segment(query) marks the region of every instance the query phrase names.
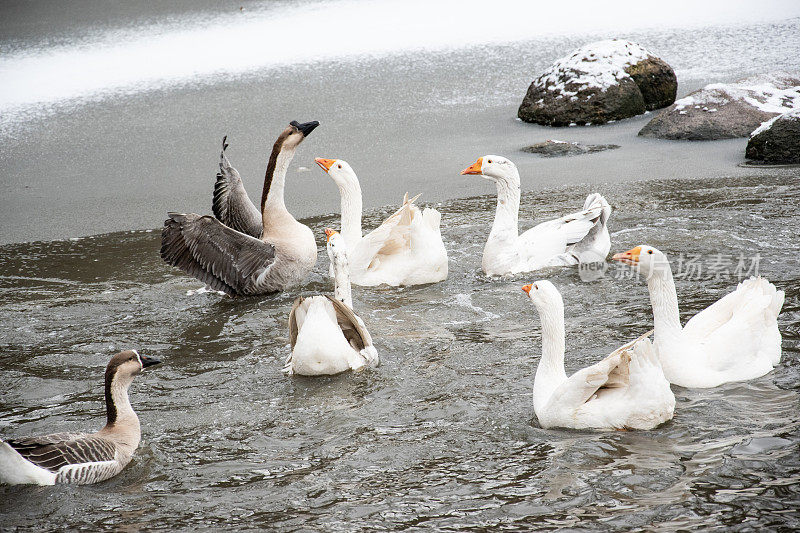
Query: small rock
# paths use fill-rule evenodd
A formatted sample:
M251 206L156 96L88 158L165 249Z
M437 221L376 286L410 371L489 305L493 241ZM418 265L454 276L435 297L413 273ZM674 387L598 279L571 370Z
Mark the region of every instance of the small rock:
M800 107L773 118L765 122L751 134L746 150L746 158L768 164L800 164Z
M785 73L778 73L751 77L731 84L715 83L676 101L673 105L656 116L638 132L640 136L668 139L706 140L746 137L760 124L766 120L800 105L800 79Z
M588 145L575 142L571 142L556 140L547 140L547 141L528 146L521 149L524 152L539 154L543 157L557 157L581 155L581 154L598 152L606 150L619 148L619 145L610 144L604 145Z
M553 126L599 124L630 117L668 105L673 102L677 91L677 80L671 67L636 43L616 39L588 44L556 62L544 73L532 82L518 111L518 117L524 121Z

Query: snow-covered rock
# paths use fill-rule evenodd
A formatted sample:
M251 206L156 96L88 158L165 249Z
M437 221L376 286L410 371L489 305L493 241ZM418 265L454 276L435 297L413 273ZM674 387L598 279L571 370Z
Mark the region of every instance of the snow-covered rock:
M614 39L587 44L565 57L557 61L545 72L532 82L518 111L519 118L525 121L554 126L600 124L633 116L668 105L674 101L677 88L677 80L671 67L639 45L628 41Z
M772 118L759 126L751 135L746 148L746 158L770 164L800 164L800 106L790 111Z
M786 73L776 73L754 76L729 84L716 83L711 84L680 99L655 117L638 133L643 136L671 139L706 140L745 137L766 120L800 106L800 78Z

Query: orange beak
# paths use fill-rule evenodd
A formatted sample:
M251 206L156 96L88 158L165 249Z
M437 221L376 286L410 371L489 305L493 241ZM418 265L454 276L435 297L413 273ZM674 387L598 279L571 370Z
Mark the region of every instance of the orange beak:
M641 251L641 246L638 246L626 252L615 254L612 258L612 260L618 261L624 264L631 265L636 265L639 263L639 259Z
M465 175L469 174L476 175L480 175L482 172L482 157L479 157L473 164L461 171L460 175Z
M330 240L331 236L332 236L337 233L336 231L330 228L326 228L324 229L326 236L326 242Z
M336 160L334 159L315 158L315 162L327 173Z
M532 287L532 284L528 284L524 286L523 285L522 290L527 294L529 294Z

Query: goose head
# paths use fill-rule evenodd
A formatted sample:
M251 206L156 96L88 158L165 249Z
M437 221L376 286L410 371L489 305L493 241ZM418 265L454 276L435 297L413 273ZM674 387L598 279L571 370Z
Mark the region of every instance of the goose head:
M563 300L560 293L550 281L546 280L540 280L533 283L523 286L522 290L527 294L531 301L540 313L549 309L556 309L563 306Z
M292 121L284 130L279 137L276 146L280 145L282 148L289 149L294 149L319 125L319 121L312 121L304 123L299 123L296 121Z
M325 228L325 232L327 241L326 247L329 258L335 269L342 266L346 267L347 265L346 245L340 233L330 228Z
M513 162L503 156L491 155L486 155L477 159L473 164L461 171L461 175L479 175L497 183L505 183L519 187L520 182L518 170Z
M358 183L358 179L355 173L351 167L346 161L338 159L333 159L315 158L315 161L321 169L327 173L331 177L338 187L344 187L346 188Z
M125 350L114 355L107 366L105 375L107 381L122 384L130 384L135 376L141 373L144 368L161 363L161 361L152 357L139 354L136 350Z
M669 268L668 259L664 253L653 247L645 245L641 245L625 252L615 254L611 259L632 266L638 269L641 274L648 278L654 273L661 272Z

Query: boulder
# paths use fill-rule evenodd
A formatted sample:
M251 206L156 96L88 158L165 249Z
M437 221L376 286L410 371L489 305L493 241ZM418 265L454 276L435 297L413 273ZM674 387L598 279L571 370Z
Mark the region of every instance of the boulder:
M615 39L588 44L556 62L545 72L532 82L518 111L518 117L524 121L553 126L601 124L614 120L627 118L671 104L674 100L677 90L677 80L671 67L636 43Z
M638 135L667 139L707 140L747 137L760 123L800 105L800 79L785 73L776 73L746 78L731 84L711 84L676 101L673 105L656 116L642 128Z
M586 144L581 143L556 140L549 140L528 146L521 149L523 152L539 154L543 157L555 157L572 156L603 151L613 149L619 148L619 145L611 144L602 145Z
M751 134L746 150L746 158L769 164L800 164L800 107L773 118L765 122Z

